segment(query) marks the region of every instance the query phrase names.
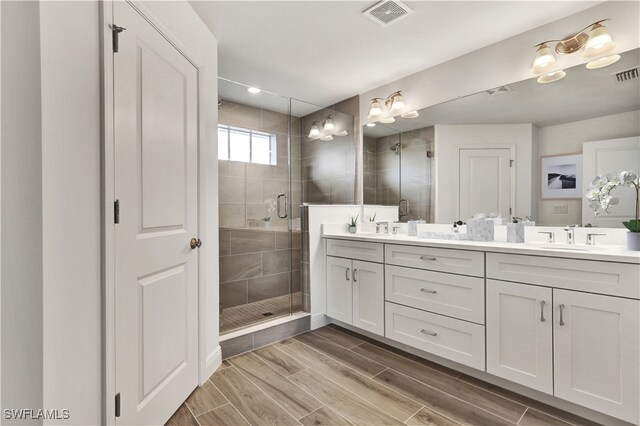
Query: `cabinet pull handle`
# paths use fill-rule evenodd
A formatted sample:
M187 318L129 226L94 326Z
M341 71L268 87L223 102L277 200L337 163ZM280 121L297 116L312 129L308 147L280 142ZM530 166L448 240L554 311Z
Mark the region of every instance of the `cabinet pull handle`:
M353 272L352 276L354 284L356 281L357 283L357 269L354 269Z
M435 261L436 259L436 257L432 257L424 256L425 255L421 256L420 257L421 260L430 261Z
M437 336L437 333L435 332L428 331L424 329L421 329L420 332L427 335L433 336Z
M560 313L559 324L560 326L564 326L565 324L563 318L563 313L565 306L564 304L560 304L559 307L559 315Z
M350 268L347 268L346 271L345 276L346 274L346 280L349 281L350 279Z
M428 290L424 288L421 288L420 291L426 293L435 294L438 292L435 290Z
M543 299L540 303L540 320L541 322L545 322L546 320L544 316L544 307L546 303Z

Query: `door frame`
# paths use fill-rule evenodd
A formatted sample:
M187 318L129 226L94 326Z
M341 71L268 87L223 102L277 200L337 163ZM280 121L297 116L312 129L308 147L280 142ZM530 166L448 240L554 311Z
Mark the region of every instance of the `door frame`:
M115 408L116 383L115 346L115 231L113 203L115 199L115 183L114 95L113 48L111 26L113 22L113 5L117 0L102 0L100 9L101 65L102 129L103 139L102 154L102 234L103 246L102 278L103 282L102 299L102 362L103 366L102 383L103 398L102 409L103 424L116 425ZM198 249L198 382L201 386L221 361L221 353L219 344L213 354L207 354L206 299L207 266L208 253L217 254L217 241L207 241L205 222L207 216L205 183L207 174L205 159L208 152L204 140L206 124L205 113L205 96L203 72L204 61L199 59L139 0L126 0L126 3L138 13L194 66L197 73L198 151L198 201L197 214L198 235L205 235L205 244Z
M510 170L511 185L510 190L510 202L509 202L511 211L509 219L516 215L517 208L516 203L516 180L517 176L516 145L509 143L492 143L483 145L473 144L454 144L453 148L457 154L453 173L457 180L457 183L454 188L453 200L454 202L454 207L453 211L460 217L460 188L461 184L460 173L460 156L462 150L481 150L504 149L510 151L510 159L511 163ZM459 218L459 220L464 220L463 218Z

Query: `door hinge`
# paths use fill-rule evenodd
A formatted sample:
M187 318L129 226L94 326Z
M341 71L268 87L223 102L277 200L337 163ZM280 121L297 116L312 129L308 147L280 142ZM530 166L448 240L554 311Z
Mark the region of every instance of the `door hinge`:
M117 54L119 46L118 44L119 38L119 33L120 33L126 30L126 28L118 26L114 24L111 28L112 28L112 36L113 52Z
M115 417L120 417L121 413L121 397L120 393L117 393L115 396Z
M114 223L116 224L120 223L120 207L119 200L115 200L114 205Z
M514 165L514 160L510 160L510 167L513 167Z

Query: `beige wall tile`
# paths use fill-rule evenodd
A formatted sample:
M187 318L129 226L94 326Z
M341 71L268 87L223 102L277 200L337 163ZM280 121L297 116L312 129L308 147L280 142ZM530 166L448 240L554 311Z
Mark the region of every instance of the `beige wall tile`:
M245 216L246 212L245 208L245 204L241 203L219 203L219 226L226 228L242 228L246 226Z
M248 254L220 257L220 282L229 282L258 277L261 275L261 254L257 253L253 254Z
M230 229L230 238L231 254L255 253L256 252L270 251L275 249L275 232L270 230L258 229Z

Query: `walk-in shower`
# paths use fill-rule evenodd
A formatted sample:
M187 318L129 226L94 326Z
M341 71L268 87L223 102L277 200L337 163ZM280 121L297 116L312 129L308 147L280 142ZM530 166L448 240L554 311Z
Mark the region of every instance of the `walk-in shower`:
M265 321L309 310L309 288L305 270L303 225L301 221L301 207L304 201L317 201L320 186L328 183L313 178L326 173L344 180L333 164L315 161L326 149L329 144L339 145L339 139L353 134L353 117L328 109L261 90L249 90L248 86L224 79L219 79L219 124L218 128L220 272L220 330L223 334ZM309 132L314 124L319 132ZM326 126L327 120L334 126ZM350 187L353 194L353 182Z

